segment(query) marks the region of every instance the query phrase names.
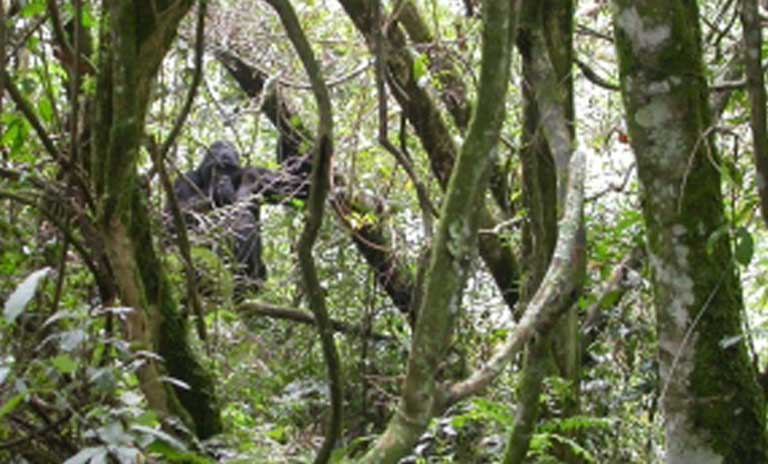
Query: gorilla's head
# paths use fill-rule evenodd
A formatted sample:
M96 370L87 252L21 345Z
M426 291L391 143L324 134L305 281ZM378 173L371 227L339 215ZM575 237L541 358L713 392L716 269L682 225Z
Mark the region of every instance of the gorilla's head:
M239 174L240 168L240 155L231 143L224 141L216 141L208 149L198 170L206 187L215 182L214 178L218 179L222 175L233 177Z
M209 161L215 164L217 168L222 169L240 168L240 155L231 143L224 141L216 141L209 147L206 157Z

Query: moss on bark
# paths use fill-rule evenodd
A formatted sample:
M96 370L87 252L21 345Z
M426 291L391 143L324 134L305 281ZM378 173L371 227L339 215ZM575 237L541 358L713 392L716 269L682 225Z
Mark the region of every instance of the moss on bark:
M622 89L631 141L638 163L638 171L643 189L643 205L653 277L660 345L661 403L666 422L667 462L766 462L765 403L743 338L726 348L721 342L743 335L741 319L743 307L740 285L728 236L723 236L708 250L707 243L725 224L717 154L709 132L708 94L702 58L696 2L671 2L660 0L639 3L622 0L616 2L615 25Z
M186 384L186 388L175 388L161 379L161 372L155 367L140 377L143 391L153 393L151 405L161 412L175 414L187 422L202 439L221 431L220 413L215 397L213 379L197 358L187 339L187 326L172 297L164 267L157 257L153 244L148 211L137 170L140 143L143 137L145 118L150 99L152 81L175 36L180 19L190 10L192 1L114 2L106 4L105 19L101 33L100 73L97 77L97 110L94 124L96 136L92 158L94 184L98 197L99 220L106 238L107 253L116 275L120 295L124 302L134 308L135 320L126 324L127 338L147 349L155 350L163 359L161 370ZM162 394L156 385L163 385Z

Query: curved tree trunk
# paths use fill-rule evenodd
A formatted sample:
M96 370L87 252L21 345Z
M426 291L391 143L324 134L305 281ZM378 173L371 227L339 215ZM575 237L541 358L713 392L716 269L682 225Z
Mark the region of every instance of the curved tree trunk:
M540 103L547 99L556 102L572 148L575 144L572 70L572 35L573 5L571 1L527 1L522 14L517 42L522 58L524 117L522 145L520 152L523 176L523 200L530 217L523 229L523 262L527 263L523 297L526 302L535 294L549 266L558 236L557 220L563 209L564 197L558 195L558 173L555 158L550 147L551 134L542 130L544 119L557 116L540 110ZM576 307L571 307L558 323L551 336L537 337L528 347L525 356L514 427L510 435L504 459L504 463L520 463L525 459L539 416L539 402L544 378L553 371L553 365L558 366L560 375L573 381L577 386L578 364L574 360L578 356ZM547 80L557 84L553 86L543 85ZM545 66L537 65L536 61L550 64ZM540 75L543 68L547 76Z
M452 171L441 213L418 311L418 317L399 405L386 430L362 461L368 463L396 463L410 451L431 420L438 402L435 374L451 338L454 324L460 310L461 293L465 282L465 273L474 250L479 220L478 206L483 198L487 185L492 150L497 143L505 112L504 101L508 85L511 48L514 27L512 2L505 0L488 0L483 3L483 36L481 73L477 109L473 115L467 138Z

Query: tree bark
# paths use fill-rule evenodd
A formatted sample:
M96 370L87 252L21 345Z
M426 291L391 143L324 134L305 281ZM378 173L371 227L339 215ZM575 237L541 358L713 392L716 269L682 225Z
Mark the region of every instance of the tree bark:
M477 235L478 221L477 206L483 198L487 185L492 150L497 143L505 112L504 101L508 85L511 48L510 43L514 27L512 3L506 0L489 0L484 2L482 60L477 110L473 116L466 141L454 166L441 213L421 301L400 403L386 430L362 461L368 463L394 463L407 454L425 430L434 412L437 388L435 376L438 365L450 343L454 322L460 310L461 293Z
M148 211L138 175L138 156L152 84L156 73L175 36L178 24L193 4L190 0L180 1L156 1L112 2L106 5L100 43L101 47L96 92L97 109L93 121L95 140L92 149L93 182L96 190L98 223L105 243L105 251L114 274L121 300L133 309L125 323L126 337L140 349L156 351L164 361L162 365L150 358L139 373L140 383L151 407L163 415L177 415L187 422L201 438L205 438L221 431L220 413L215 397L213 380L194 354L187 341L187 326L172 298L167 277L154 249ZM175 389L162 378L164 372L187 385Z
M766 462L765 402L749 358L742 326L743 303L729 236L725 233L708 248L707 244L716 232L726 226L717 155L709 130L708 93L702 56L699 14L696 2L649 0L642 2L615 0L613 18L627 126L637 161L648 242L648 257L652 272L659 341L660 402L665 421L666 463L745 463Z
M522 57L524 110L523 143L520 151L523 176L523 200L530 217L523 229L523 262L527 263L523 299L528 301L537 291L548 268L558 235L557 218L564 211L565 191L557 187L566 173L559 168L549 143L556 149L571 151L575 145L574 132L573 82L571 76L573 3L565 1L525 1L517 42ZM559 366L559 375L572 381L575 389L578 384L578 342L577 313L571 304L569 309L549 336L536 337L528 347L525 355L514 428L510 435L504 459L504 463L518 463L523 461L528 451L531 437L538 421L540 395L544 378L553 371L553 365ZM567 143L558 147L555 134L544 126L545 120L557 117ZM555 105L558 111L546 111L547 105ZM570 153L556 155L570 157Z

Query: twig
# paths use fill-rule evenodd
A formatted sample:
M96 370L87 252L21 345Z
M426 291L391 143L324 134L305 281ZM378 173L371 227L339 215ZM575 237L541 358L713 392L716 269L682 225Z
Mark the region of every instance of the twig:
M412 164L396 146L389 141L388 134L388 123L387 96L384 76L386 72L386 61L384 55L384 31L385 27L382 21L380 4L375 10L377 16L375 20L382 26L376 28L375 37L375 67L376 83L379 103L378 108L379 129L378 138L379 142L396 160L404 169L416 189L417 195L422 211L425 233L428 238L432 235L432 218L438 216L437 210L431 201L425 187L416 174Z
M94 203L90 193L89 187L87 182L85 182L82 170L65 158L56 147L29 104L12 81L6 71L2 69L2 79L8 92L18 109L25 117L32 126L49 155L60 164L63 168L68 169L81 191L88 205L93 207Z
M766 92L761 60L762 40L762 30L759 22L757 0L741 0L741 17L743 32L744 51L743 56L746 67L747 86L750 100L750 126L752 130L754 161L759 178L764 180L757 183L762 215L764 223L768 226L768 185L765 181L768 177L768 116L766 112Z
M620 87L597 74L591 67L581 60L575 59L574 61L587 79L596 85L605 89L613 91L619 91Z
M247 316L260 316L292 321L304 324L317 325L316 319L312 313L304 310L293 308L283 307L261 302L247 302L239 305L236 309L236 312ZM369 336L374 340L381 341L393 340L392 336L380 334L366 330L364 326L353 325L337 320L331 319L331 325L335 331L347 334L366 337Z
M602 190L586 198L585 202L592 202L611 192L622 192L625 190L635 168L635 163L633 162L626 171L620 184L614 184L612 183Z

